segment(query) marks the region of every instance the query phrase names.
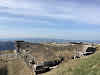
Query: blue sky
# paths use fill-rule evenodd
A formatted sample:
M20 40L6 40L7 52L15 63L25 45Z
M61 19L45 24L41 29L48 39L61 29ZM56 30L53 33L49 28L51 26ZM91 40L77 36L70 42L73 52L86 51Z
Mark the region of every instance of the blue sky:
M72 40L100 40L100 0L0 0L0 38L54 38Z

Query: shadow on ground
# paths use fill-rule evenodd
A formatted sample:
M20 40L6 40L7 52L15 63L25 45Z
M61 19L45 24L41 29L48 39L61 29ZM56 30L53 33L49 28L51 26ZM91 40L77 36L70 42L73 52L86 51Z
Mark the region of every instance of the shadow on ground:
M2 67L4 68L0 68L0 75L8 75L8 72L7 67Z

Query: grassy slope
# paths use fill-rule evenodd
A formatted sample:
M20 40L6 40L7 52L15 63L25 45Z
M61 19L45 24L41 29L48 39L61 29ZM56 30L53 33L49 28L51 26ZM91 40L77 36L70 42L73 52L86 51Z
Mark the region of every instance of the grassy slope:
M72 60L68 61L70 62L65 62L62 64L57 68L47 73L43 74L44 75L100 75L100 50L99 52L100 48L98 48L99 50L94 54L90 56L81 58L82 59Z
M27 66L23 60L17 59L19 60L10 61L7 63L8 71L8 75L32 75L32 72Z
M4 61L1 62L0 60L0 75L32 75L32 71L28 68L30 67L27 67L27 66L23 60L18 59L16 60L6 62Z

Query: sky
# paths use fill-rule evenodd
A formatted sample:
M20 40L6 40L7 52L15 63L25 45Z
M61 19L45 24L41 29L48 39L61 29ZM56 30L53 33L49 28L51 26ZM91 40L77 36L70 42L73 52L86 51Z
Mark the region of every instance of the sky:
M0 0L0 38L54 38L58 39L75 40L100 40L100 0Z

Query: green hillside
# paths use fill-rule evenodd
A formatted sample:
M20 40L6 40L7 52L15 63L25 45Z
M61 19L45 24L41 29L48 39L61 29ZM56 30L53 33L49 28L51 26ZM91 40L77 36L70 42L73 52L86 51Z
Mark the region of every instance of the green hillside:
M98 45L97 48L97 52L95 54L85 57L79 58L81 59L71 60L67 62L65 62L59 66L57 66L59 67L47 73L43 74L44 75L100 75L100 50L99 52L100 48Z

